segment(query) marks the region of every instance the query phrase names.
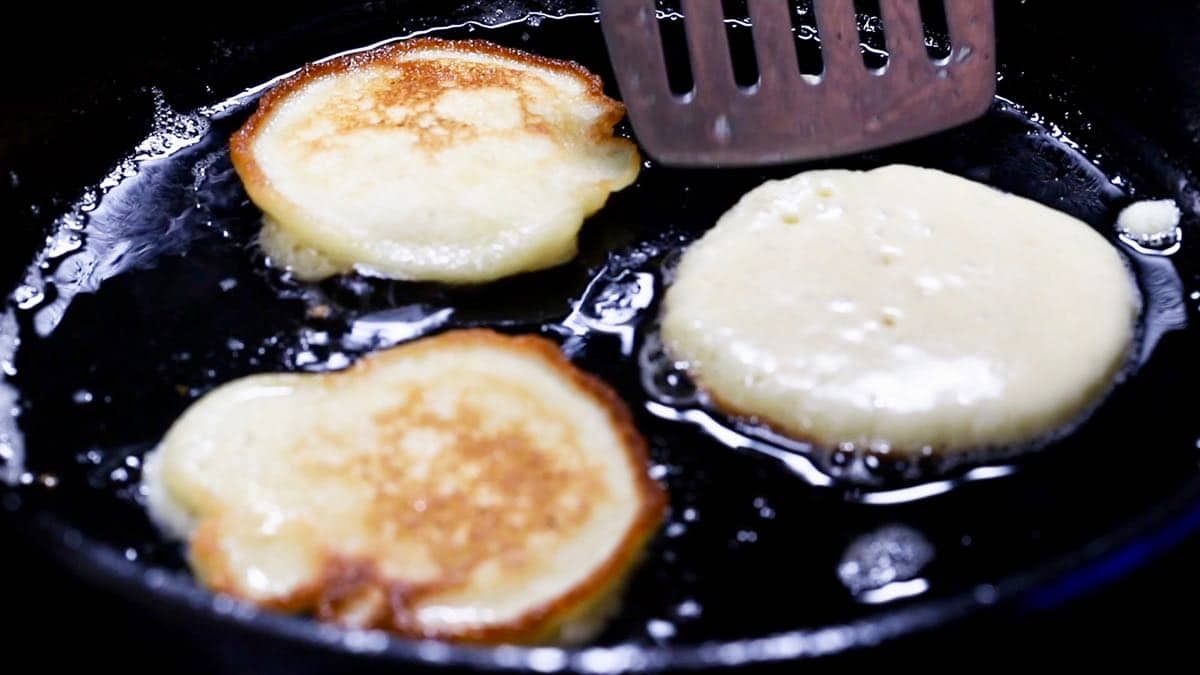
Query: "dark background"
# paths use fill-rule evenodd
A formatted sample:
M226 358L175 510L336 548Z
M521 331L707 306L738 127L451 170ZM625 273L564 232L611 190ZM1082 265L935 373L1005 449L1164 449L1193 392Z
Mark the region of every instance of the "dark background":
M89 125L86 107L97 104L119 106L131 91L158 78L194 78L193 101L175 101L182 108L227 96L233 80L218 65L223 54L242 48L248 39L278 29L279 18L267 4L221 1L186 6L97 3L76 7L55 3L27 4L5 19L0 55L5 60L0 85L0 213L8 217L0 250L0 287L9 289L48 221L74 196L73 191L105 172L109 158L120 155L136 139L143 120L102 128ZM1026 43L1005 49L1003 20L1000 27L1001 58L1015 73L1054 62L1064 86L1087 80L1083 95L1169 154L1175 164L1200 169L1200 3L1176 0L1117 3L1000 0L1007 21L1035 21ZM919 636L849 659L855 664L915 662L965 666L974 662L1032 664L1056 657L1074 661L1129 656L1165 663L1192 653L1200 592L1194 579L1200 566L1200 540L1191 539L1139 570L1064 607L1036 614L1017 614L1005 606L932 634ZM6 659L18 658L14 672L54 671L85 660L90 668L129 672L212 673L221 668L203 647L203 636L182 626L151 622L120 598L90 588L68 575L19 536L13 523L0 514L1 645ZM275 63L268 52L239 56L266 77L294 65ZM287 14L298 16L337 9L337 3L291 2ZM198 54L211 65L182 72L178 56ZM9 186L9 167L33 167ZM25 213L22 224L10 222L16 213ZM28 161L50 155L55 161Z

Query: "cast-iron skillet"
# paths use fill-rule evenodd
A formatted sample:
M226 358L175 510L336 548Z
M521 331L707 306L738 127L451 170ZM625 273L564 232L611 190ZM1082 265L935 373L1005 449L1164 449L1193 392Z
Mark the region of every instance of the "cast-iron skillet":
M1189 239L1197 223L1197 183L1185 167L1200 162L1194 83L1200 67L1188 46L1200 25L1200 10L1171 3L1140 3L1138 15L1115 16L1085 3L998 4L1002 98L987 117L966 127L892 149L829 162L758 170L679 171L648 165L635 186L617 196L582 232L580 259L560 268L468 290L351 277L306 286L266 268L252 243L258 216L231 171L224 143L254 105L243 91L311 60L419 31L458 24L442 35L480 37L579 62L613 82L589 2L443 2L301 3L283 11L208 4L189 31L129 16L99 74L96 60L47 61L18 74L13 113L0 154L0 208L8 224L0 280L13 291L0 335L21 337L19 347L0 352L17 391L27 458L0 501L31 537L84 576L126 594L154 613L195 624L260 671L307 672L329 668L437 664L580 671L773 663L856 648L945 624L989 606L1021 613L1062 603L1134 568L1200 527L1199 436L1186 387L1196 380L1196 258ZM258 611L202 591L186 573L178 545L162 540L143 514L136 488L139 459L190 401L220 382L254 371L339 368L363 353L428 332L466 324L545 334L624 394L652 446L656 474L672 491L672 514L627 590L623 609L591 648L462 648L334 629L307 620ZM873 457L842 458L865 474L866 485L830 482L799 456L766 443L734 450L690 423L672 420L660 374L643 368L664 267L740 195L763 180L818 166L865 168L895 161L943 168L1046 203L1090 222L1125 253L1147 300L1137 366L1089 421L1064 440L1030 456L953 469L937 482L926 466L906 467ZM1140 253L1112 237L1113 216L1131 198L1173 197L1185 211L1183 247L1169 256ZM1153 69L1129 82L1114 69L1132 64ZM733 27L734 44L744 44L745 28Z

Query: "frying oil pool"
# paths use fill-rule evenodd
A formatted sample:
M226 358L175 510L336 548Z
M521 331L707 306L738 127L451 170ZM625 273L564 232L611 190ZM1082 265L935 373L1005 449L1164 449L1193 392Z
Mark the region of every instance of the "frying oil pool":
M26 495L142 564L181 570L182 554L146 520L137 486L140 458L191 401L224 381L259 371L342 369L366 353L448 328L479 326L551 336L578 364L618 388L652 447L654 474L671 490L672 514L627 591L628 601L599 642L685 643L752 637L863 617L883 604L914 596L941 597L964 592L1097 535L1074 519L1047 517L1045 505L1072 498L1105 507L1095 496L1120 472L1119 454L1081 468L1078 458L1103 456L1099 440L1136 438L1157 448L1189 443L1167 427L1129 430L1124 420L1164 410L1152 385L1160 355L1159 340L1185 323L1184 289L1170 258L1124 249L1147 302L1131 377L1094 418L1041 454L1019 460L1022 467L897 467L883 458L822 456L743 421L726 419L705 408L685 374L664 367L654 328L658 302L673 260L744 193L764 181L809 168L867 168L899 161L951 171L1046 203L1089 222L1112 240L1115 210L1129 200L1129 179L1101 171L1061 132L1002 99L985 118L961 129L896 148L820 164L717 172L672 170L647 162L636 185L617 195L584 227L577 259L561 267L469 289L396 282L353 275L305 285L267 266L253 243L260 222L228 160L227 139L253 109L255 96L238 97L197 114L172 111L167 92L157 97L156 130L62 218L14 298L21 339L8 380L20 393L28 475L54 476L54 488L30 488ZM467 24L437 33L449 37L482 37L542 54L576 60L613 83L595 16L540 17L495 28Z

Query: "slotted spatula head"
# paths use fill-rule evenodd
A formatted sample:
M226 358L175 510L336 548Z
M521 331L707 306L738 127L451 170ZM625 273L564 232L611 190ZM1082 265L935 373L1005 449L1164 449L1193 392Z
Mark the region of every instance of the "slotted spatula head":
M662 163L677 166L758 165L845 155L912 139L967 122L987 111L995 90L994 32L992 0L947 0L943 3L952 50L946 59L934 60L926 51L920 5L916 0L879 0L889 60L882 71L868 70L862 59L853 0L813 0L824 70L818 78L806 77L799 69L789 0L748 0L759 79L753 87L740 87L735 80L725 28L722 3L718 0L683 0L683 13L694 88L682 96L670 90L654 0L599 0L601 23L624 102L640 144L649 155Z

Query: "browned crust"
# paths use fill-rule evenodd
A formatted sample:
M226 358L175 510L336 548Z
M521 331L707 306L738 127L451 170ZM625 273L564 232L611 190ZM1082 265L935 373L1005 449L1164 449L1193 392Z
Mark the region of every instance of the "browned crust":
M812 434L808 434L791 429L786 425L780 424L760 414L739 407L729 403L704 384L698 373L692 371L687 374L694 383L697 389L705 395L715 410L729 417L745 421L763 428L770 432L789 439L810 445L819 451L832 452L837 448L837 442L831 443Z
M698 392L702 393L714 410L728 417L745 421L764 428L770 432L789 439L810 445L818 451L831 452L836 449L837 443L830 443L813 435L793 430L787 425L780 424L762 415L745 409L730 403L705 384L704 379L695 369L688 368L687 375L695 386ZM663 349L677 361L690 362L681 351L670 346L664 336L662 340Z
M323 62L307 64L298 71L277 84L262 96L255 111L239 130L232 135L230 142L231 161L246 185L257 185L281 199L254 156L253 145L258 133L274 115L276 108L293 93L318 78L393 60L405 54L426 49L446 50L459 53L487 55L572 76L585 85L589 97L604 104L604 113L589 130L594 141L601 142L611 139L611 129L626 115L623 104L608 97L603 90L603 81L578 63L545 57L479 40L447 40L439 38L426 37L386 45L372 50L342 56ZM641 160L634 154L634 164Z
M728 417L747 422L787 439L808 445L814 450L825 455L830 455L838 451L840 446L847 444L854 450L863 450L865 446L843 440L834 441L793 429L789 425L777 422L771 418L730 403L705 384L699 372L689 371L688 376L716 411ZM912 460L923 456L927 449L938 457L954 457L986 452L996 449L1019 448L1029 444L1039 444L1048 438L1054 438L1065 429L1071 429L1089 416L1094 407L1103 400L1104 395L1097 395L1064 422L1030 439L1014 441L996 445L956 446L949 444L930 444L918 446L896 445L889 444L886 458L898 461ZM1100 392L1112 390L1115 374L1109 378L1108 387Z
M789 425L777 422L769 417L730 403L705 384L702 376L694 370L689 370L687 374L697 388L707 399L713 409L725 416L753 424L781 437L811 446L812 449L820 453L831 454L836 452L844 441L831 441L813 434L793 429ZM924 446L915 448L897 445L889 447L889 451L900 459L909 459L920 455ZM939 453L944 453L956 449L931 446L932 450ZM687 362L682 356L679 360Z
M514 621L498 625L464 627L460 630L430 630L419 626L408 610L413 599L440 589L437 585L419 586L387 579L369 562L334 557L326 561L321 578L285 596L257 601L260 605L286 612L314 611L321 619L337 618L330 608L359 592L383 591L385 597L367 627L384 629L410 637L486 644L509 643L532 643L553 634L564 622L582 614L620 584L663 519L667 502L666 490L649 476L649 455L646 441L637 430L631 412L618 395L605 382L573 365L551 340L533 335L511 336L486 329L462 329L426 338L366 357L345 371L321 376L328 378L352 377L389 359L401 359L426 351L459 346L482 346L524 353L542 361L606 411L611 426L620 438L642 501L637 516L616 549L585 580L548 603L528 610ZM190 541L193 557L223 560L217 527L204 523ZM204 581L212 590L253 601L240 595L236 584L219 565Z

